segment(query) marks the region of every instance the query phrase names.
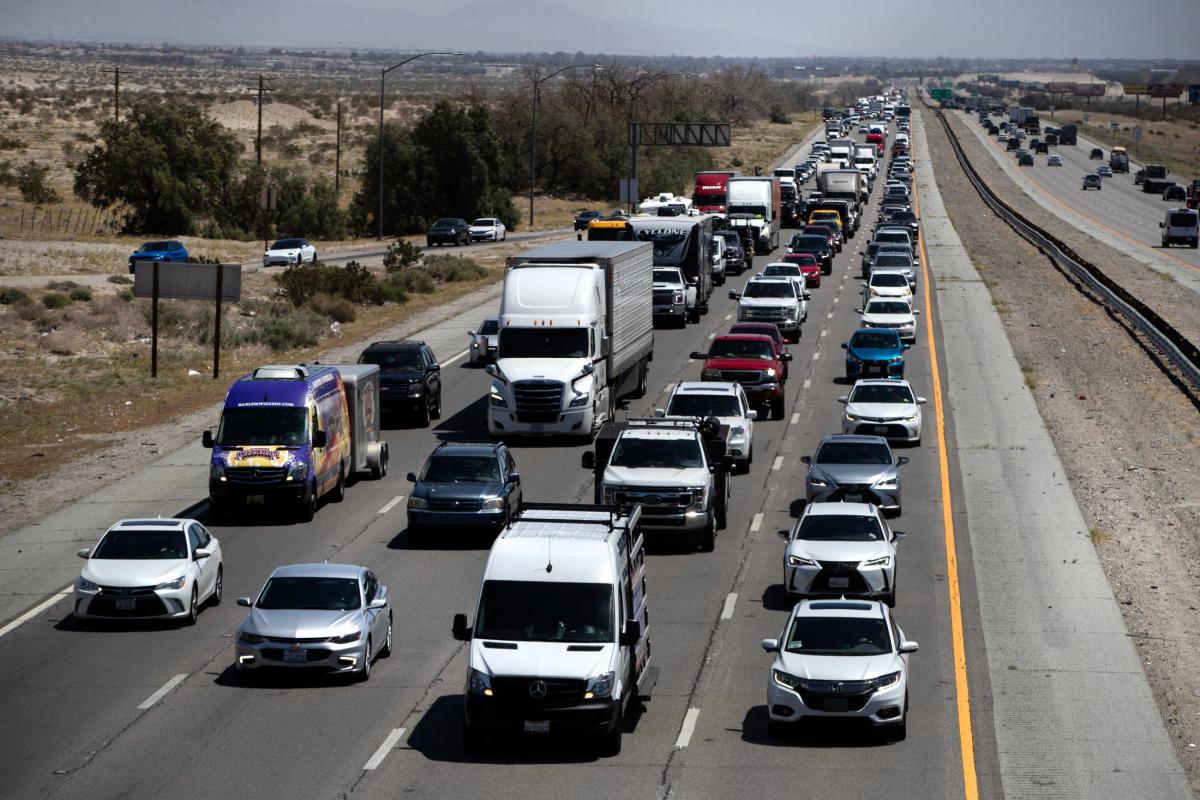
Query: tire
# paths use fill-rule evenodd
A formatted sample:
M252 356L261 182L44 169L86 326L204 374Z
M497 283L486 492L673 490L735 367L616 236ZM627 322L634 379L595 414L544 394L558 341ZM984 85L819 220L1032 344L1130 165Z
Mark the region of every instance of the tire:
M372 641L370 636L368 636L365 652L364 662L361 669L353 674L354 680L360 683L365 683L370 680L372 660Z
M686 314L686 321L695 324L700 322L700 312L698 304L697 307L695 307Z
M416 418L417 422L420 427L428 427L430 420L430 410L427 402L422 404L421 408L417 413Z
M210 606L220 606L223 596L223 566L219 566L213 591L209 599Z
M604 757L614 757L620 754L622 748L623 730L623 714L619 714L617 721L610 732L602 736L600 743L600 755Z
M433 419L440 419L442 415L442 397L441 388L439 387L435 408L430 413L430 417Z
M376 480L381 479L386 476L388 464L388 452L386 448L384 448L380 460L380 466L371 468L372 477Z
M192 589L188 616L183 619L183 626L194 626L197 621L199 613L199 609L198 592L196 587L193 583L193 589Z
M300 519L304 522L310 522L314 519L318 501L315 485L311 486L307 496L301 506L299 512Z
M388 625L386 637L385 641L380 650L379 656L384 658L388 657L392 654L393 636L393 622L392 615L389 613Z
M771 401L770 406L771 415L773 420L782 420L786 414L785 399L782 395Z
M710 512L704 529L699 533L697 545L700 552L712 552L715 548L715 540L717 533L715 515Z
M639 367L639 375L638 384L633 397L637 399L644 398L648 392L648 368L643 361Z
M345 499L345 488L346 478L344 463L339 465L339 471L337 481L334 488L330 494L329 502L340 503Z
M316 251L314 251L312 257L311 262L316 264L319 260L318 255Z
M507 235L507 231L505 231L502 235L501 239L502 243L504 241L506 241Z

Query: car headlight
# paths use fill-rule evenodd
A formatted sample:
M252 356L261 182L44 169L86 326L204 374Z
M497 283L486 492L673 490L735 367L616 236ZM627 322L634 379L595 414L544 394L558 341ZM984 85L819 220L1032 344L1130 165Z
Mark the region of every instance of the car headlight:
M356 631L339 636L333 637L329 640L333 643L338 644L343 644L355 642L361 639L361 630L356 630Z
M496 510L503 509L505 505L505 498L501 497L497 497L493 498L483 499L481 508L484 510Z
M263 636L248 631L240 630L238 636L239 640L251 644L256 644L261 643L265 640Z
M101 586L81 576L77 580L77 588L86 591L99 591Z
M492 690L490 680L490 676L473 668L469 670L468 683L468 690L471 694L487 696L492 696Z
M187 583L187 574L178 577L170 581L160 583L155 586L155 590L160 590L171 589L176 590L181 588Z
M588 404L590 397L588 394L579 394L572 399L569 405L570 408L579 408Z
M413 383L408 385L407 393L409 397L417 397L421 396L424 390L424 385L421 383Z
M777 374L776 370L773 368L767 368L765 372L766 377L770 379L774 379Z
M706 506L708 487L694 487L689 489L692 496L692 500L690 508L694 510L701 510Z
M610 697L615 683L615 672L609 671L590 679L584 695L584 699L601 699Z
M425 509L428 505L425 499L418 497L410 497L408 501L408 509Z
M288 465L287 476L287 480L303 480L307 477L308 465L302 461L293 461Z
M847 361L852 364L858 364L862 362L857 356L852 353L847 353Z
M899 670L876 678L869 682L874 689L878 690L890 687L896 684L900 681L902 674Z
M795 690L799 689L803 683L802 679L777 669L772 669L772 677L775 684L784 688Z
M494 387L492 387L489 394L489 401L492 406L496 407L507 408L507 402L501 393Z
M919 413L915 412L910 415L902 417L902 421L910 421L908 422L914 421L918 418L918 414Z
M216 464L210 465L210 479L217 480L226 480L225 465Z
M864 561L862 564L863 567L885 567L890 566L891 559L890 555Z
M676 292L674 296L673 303L680 303L684 302L684 294L681 292Z
M811 486L819 488L829 487L830 483L822 478L815 477L810 475L807 479L807 481Z
M701 376L702 380L720 380L720 371L715 368L706 368L702 370Z
M815 560L800 556L794 555L788 555L787 560L789 566L809 566L816 567L820 565Z
M897 489L899 484L898 478L893 477L881 481L875 484L875 488L884 489Z
M605 485L602 488L602 502L606 505L615 505L617 502L617 491L616 487Z
M735 425L730 427L730 437L741 437L745 435L745 428L740 425Z

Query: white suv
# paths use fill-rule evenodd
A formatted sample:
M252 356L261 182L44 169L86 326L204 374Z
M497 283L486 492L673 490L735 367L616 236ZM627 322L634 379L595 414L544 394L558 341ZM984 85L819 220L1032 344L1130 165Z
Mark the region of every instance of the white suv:
M918 643L907 640L886 605L877 601L851 600L808 600L798 603L792 611L779 639L763 639L762 648L775 656L768 678L768 734L782 737L792 726L806 718L857 719L869 721L897 742L906 738L908 657L918 650Z
M753 460L754 421L757 417L757 411L752 408L740 384L729 382L705 381L701 382L680 382L671 395L665 409L655 409L655 417L688 419L716 417L720 423L729 427L727 454L737 465L742 472L748 472Z
M788 597L835 596L861 596L880 599L894 607L896 586L896 543L904 534L892 531L876 506L866 503L821 502L809 504L788 535L784 556L784 587Z

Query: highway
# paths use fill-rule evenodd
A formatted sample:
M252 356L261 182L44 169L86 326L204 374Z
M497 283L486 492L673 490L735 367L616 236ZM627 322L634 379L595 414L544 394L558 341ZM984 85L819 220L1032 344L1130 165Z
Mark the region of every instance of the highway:
M969 403L952 403L956 370L968 372L986 359L959 339L953 362L943 347L941 295L928 255L917 288L918 340L907 356L906 378L927 398L924 445L903 450L903 513L892 526L909 534L899 548L897 620L922 649L911 658L909 737L890 745L853 728L819 727L787 741L768 740L764 705L769 661L758 642L778 634L785 618L780 537L802 510L804 464L819 438L840 429L844 342L857 326L859 255L877 214L878 186L860 230L813 294L802 340L793 346L786 419L756 424L755 462L749 474L735 476L729 523L712 553L687 552L652 534L648 573L654 660L662 673L645 712L629 724L622 755L602 760L584 743L512 741L481 757L465 757L460 744L461 694L466 671L464 646L450 638L451 615L461 610L471 616L489 542L446 535L418 546L407 537L404 518L405 472L418 468L437 441L485 438L486 374L458 359L463 331L491 309L485 306L427 332L443 364L444 415L427 430L399 426L386 431L392 458L388 477L352 484L343 503L324 505L310 524L264 518L211 528L225 551L225 604L205 611L194 628L125 623L80 625L64 599L0 636L0 773L6 798L391 798L402 795L423 798L721 798L756 795L925 798L1000 797L1014 767L994 729L990 682L1005 675L988 666L983 589L976 590L975 536L1009 531L1008 496L968 528L964 510L987 499L961 464L955 435L974 432L975 416L1008 399L983 393ZM395 653L376 664L369 683L352 685L315 675L289 675L251 686L232 667L234 630L244 614L232 598L257 593L269 572L281 563L328 560L368 565L391 591L395 614ZM724 291L746 283L742 275L714 292L710 313L697 326L657 331L648 397L628 403L629 415L648 415L677 381L698 378L700 366L687 355L730 324L734 306ZM514 445L527 501L589 502L592 476L578 465L585 447L533 442ZM1039 502L1063 505L1061 492L1035 491L1029 490L1022 513L1036 515ZM1148 797L1184 797L1167 777L1162 785L1142 776ZM1102 774L1090 797L1121 797ZM1029 572L1031 565L987 562L987 570ZM1079 786L1110 768L1089 762ZM1053 796L1086 796L1069 791L1071 771ZM1138 753L1159 753L1147 734ZM948 309L952 321L971 315L956 305ZM198 482L190 499L202 501L207 487ZM1048 735L1072 739L1079 731L1052 730ZM97 519L96 534L112 520Z

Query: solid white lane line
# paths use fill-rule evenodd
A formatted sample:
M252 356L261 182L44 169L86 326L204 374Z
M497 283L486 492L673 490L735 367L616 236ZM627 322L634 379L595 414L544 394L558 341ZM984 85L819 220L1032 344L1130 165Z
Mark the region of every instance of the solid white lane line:
M720 617L723 620L728 620L732 618L735 606L738 596L737 592L733 592L728 595L725 601Z
M763 520L763 512L758 512L753 516L749 531L752 532L757 532L761 527Z
M400 495L395 497L383 506L378 512L379 515L385 515L405 499L406 495Z
M780 470L783 464L784 460L784 456L780 455L776 456L772 466L772 471L776 471Z
M675 747L678 749L687 748L696 726L700 709L695 707L687 709Z
M40 614L55 604L65 596L72 594L74 583L51 595L40 603L5 625L0 630L0 639L26 622Z
M789 424L794 425L798 424L799 420L800 420L800 416L799 412L794 412L791 417Z
M396 745L405 732L405 728L401 727L392 730L372 756L364 766L363 770L373 770L380 766L390 751L394 749Z
M440 365L444 367L449 365L469 354L470 350L468 348L444 361L440 362Z
M169 680L160 688L138 706L138 710L147 710L153 706L180 683L189 676L185 673L181 673L174 676Z

